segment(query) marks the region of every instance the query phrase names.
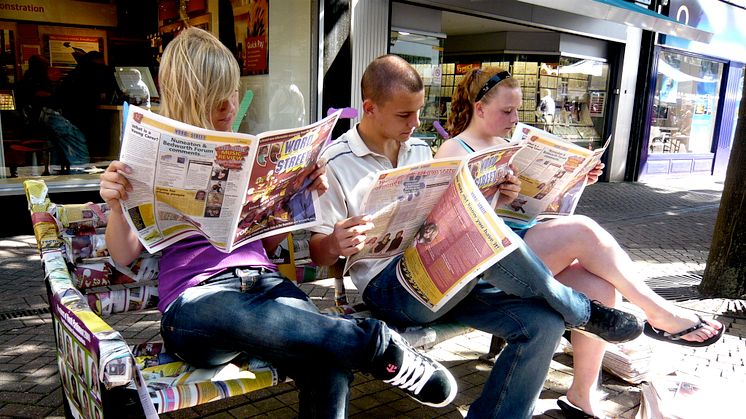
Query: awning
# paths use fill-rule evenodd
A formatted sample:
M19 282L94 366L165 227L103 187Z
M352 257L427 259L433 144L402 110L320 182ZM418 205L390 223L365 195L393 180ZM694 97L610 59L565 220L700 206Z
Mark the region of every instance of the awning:
M671 18L624 0L518 0L518 1L598 19L610 21L650 31L657 32L703 43L709 43L713 34L679 22Z

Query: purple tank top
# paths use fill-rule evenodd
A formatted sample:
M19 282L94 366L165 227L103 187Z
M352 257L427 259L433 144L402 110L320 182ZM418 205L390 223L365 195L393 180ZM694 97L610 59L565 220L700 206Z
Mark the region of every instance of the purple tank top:
M162 312L185 290L196 285L214 275L232 267L263 267L275 272L276 266L269 261L261 241L252 242L236 249L231 253L224 253L217 250L203 236L192 236L163 249L159 264L159 283L158 287L159 297L158 309Z

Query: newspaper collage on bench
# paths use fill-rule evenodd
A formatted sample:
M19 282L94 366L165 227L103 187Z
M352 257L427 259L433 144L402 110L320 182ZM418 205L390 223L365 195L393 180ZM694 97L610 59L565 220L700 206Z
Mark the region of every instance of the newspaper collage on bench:
M43 181L27 180L24 185L31 212L35 235L41 255L49 291L48 295L55 335L57 363L63 390L73 418L99 418L104 416L104 394L108 389L125 386L138 394L146 417L157 417L158 414L236 395L275 385L282 380L276 370L267 364L248 359L240 364L231 363L215 369L196 369L169 356L158 342L129 346L123 337L99 316L154 307L158 297L156 284L158 255L143 254L129 266L118 266L109 257L103 237L109 210L106 204L82 204L56 205L49 200L47 187Z

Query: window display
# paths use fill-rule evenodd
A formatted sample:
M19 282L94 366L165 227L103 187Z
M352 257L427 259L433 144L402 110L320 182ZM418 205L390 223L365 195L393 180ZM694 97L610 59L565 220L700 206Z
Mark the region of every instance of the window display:
M581 59L562 57L553 62L535 60L532 56L499 55L491 57L480 57L466 62L466 58L455 59L451 62L447 59L440 67L440 83L436 85L424 76L427 90L426 106L421 117L422 124L416 134L435 137L436 144L442 139L433 125L436 121L444 126L448 116L452 94L465 73L474 67L507 69L522 85L523 103L519 113L520 122L539 127L590 149L594 149L603 146L602 135L604 129L608 82L608 64L599 60Z
M442 63L443 39L433 36L423 35L400 31L391 31L391 46L390 52L399 55L410 63L418 72L422 78L425 86L425 105L420 115L421 125L413 134L432 145L437 145L442 141L442 137L438 132L434 123L438 122L443 125L447 116L448 106L453 84L453 71L447 74ZM448 101L444 100L444 95L448 95Z
M649 153L710 153L715 125L723 64L713 61L669 51L661 51L658 61L658 69L648 147Z

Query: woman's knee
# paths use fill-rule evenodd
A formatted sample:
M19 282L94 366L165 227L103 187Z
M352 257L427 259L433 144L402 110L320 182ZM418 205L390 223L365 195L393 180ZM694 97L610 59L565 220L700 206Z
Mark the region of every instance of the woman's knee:
M556 275L557 279L564 284L584 294L591 300L595 300L607 306L615 306L620 296L614 285L600 277L588 271L579 263L575 263Z

